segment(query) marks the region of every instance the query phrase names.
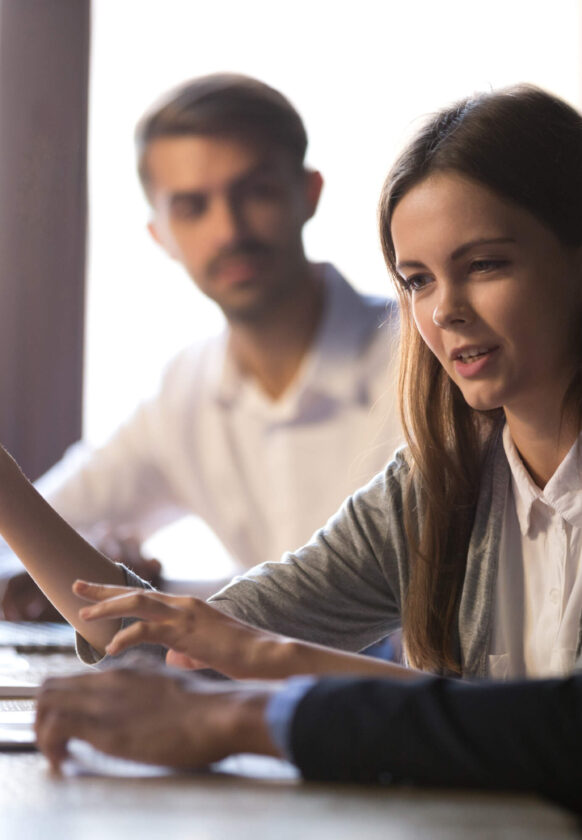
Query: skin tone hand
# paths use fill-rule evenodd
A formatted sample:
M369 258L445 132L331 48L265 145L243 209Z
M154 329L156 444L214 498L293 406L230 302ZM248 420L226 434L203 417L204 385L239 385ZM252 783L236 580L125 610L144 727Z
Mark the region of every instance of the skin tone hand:
M417 671L369 657L340 651L278 635L237 620L199 599L124 587L109 586L77 581L73 588L76 595L94 603L80 611L80 618L85 622L132 617L138 620L116 633L106 648L107 654L116 655L129 648L143 643L160 644L168 648L167 663L184 668L210 667L234 679L279 679L296 674L319 674L338 673L388 676L399 679L410 679L419 676Z
M36 723L37 744L57 773L67 754L67 744L70 738L78 738L111 755L142 762L184 768L201 767L234 753L249 752L278 756L264 721L264 713L270 690L224 687L190 674L124 669L114 669L107 672L84 674L68 678L51 679L44 683L38 696Z

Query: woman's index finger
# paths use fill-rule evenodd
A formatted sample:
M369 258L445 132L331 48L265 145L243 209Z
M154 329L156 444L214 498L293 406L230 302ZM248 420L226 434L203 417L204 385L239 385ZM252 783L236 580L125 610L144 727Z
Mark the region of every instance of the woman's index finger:
M101 601L127 594L135 590L135 588L104 584L95 583L78 579L73 584L72 588L74 593L85 600L94 601Z

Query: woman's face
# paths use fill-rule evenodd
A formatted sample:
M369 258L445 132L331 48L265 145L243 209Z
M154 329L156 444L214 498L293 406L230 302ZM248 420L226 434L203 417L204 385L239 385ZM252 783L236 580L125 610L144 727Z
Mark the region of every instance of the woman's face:
M474 181L454 173L437 173L420 182L401 199L393 214L391 229L399 274L410 295L413 317L421 336L473 408L484 410L503 407L509 419L511 412L527 420L551 399L559 407L574 370L573 337L578 335L582 305L581 259L579 251L564 248L553 233L528 212Z

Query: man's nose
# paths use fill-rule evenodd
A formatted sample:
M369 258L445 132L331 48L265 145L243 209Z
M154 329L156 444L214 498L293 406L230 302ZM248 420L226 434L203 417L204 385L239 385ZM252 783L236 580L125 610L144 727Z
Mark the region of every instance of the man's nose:
M235 241L240 237L243 226L243 220L239 209L233 201L225 198L215 202L212 215L212 230L215 243L221 246L227 245Z

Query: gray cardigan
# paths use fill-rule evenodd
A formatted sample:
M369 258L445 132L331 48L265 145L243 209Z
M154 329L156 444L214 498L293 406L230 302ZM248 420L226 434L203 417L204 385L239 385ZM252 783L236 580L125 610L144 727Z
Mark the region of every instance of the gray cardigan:
M401 608L409 577L409 562L402 516L402 496L409 469L403 451L399 451L392 462L366 486L347 499L341 508L305 547L284 556L281 561L264 563L235 580L210 599L213 605L235 617L286 635L352 651L362 650L401 626ZM483 677L487 675L500 538L507 494L510 482L510 471L499 433L486 458L467 558L466 572L460 602L456 643L460 646L463 677ZM582 634L579 630L576 658L581 658Z
M409 467L402 449L390 464L366 486L347 499L336 515L303 547L293 553L286 553L280 562L267 562L239 577L208 600L212 605L235 617L285 635L351 651L361 651L401 626L401 608L409 577L409 562L402 516L402 498ZM503 448L500 431L485 461L460 602L456 644L460 646L463 677L486 677L487 673L501 530L511 472ZM77 650L84 662L95 665L101 658L82 637L77 636ZM582 629L578 630L575 671L582 671ZM150 587L126 568L127 585ZM156 646L143 646L159 657L164 651Z

